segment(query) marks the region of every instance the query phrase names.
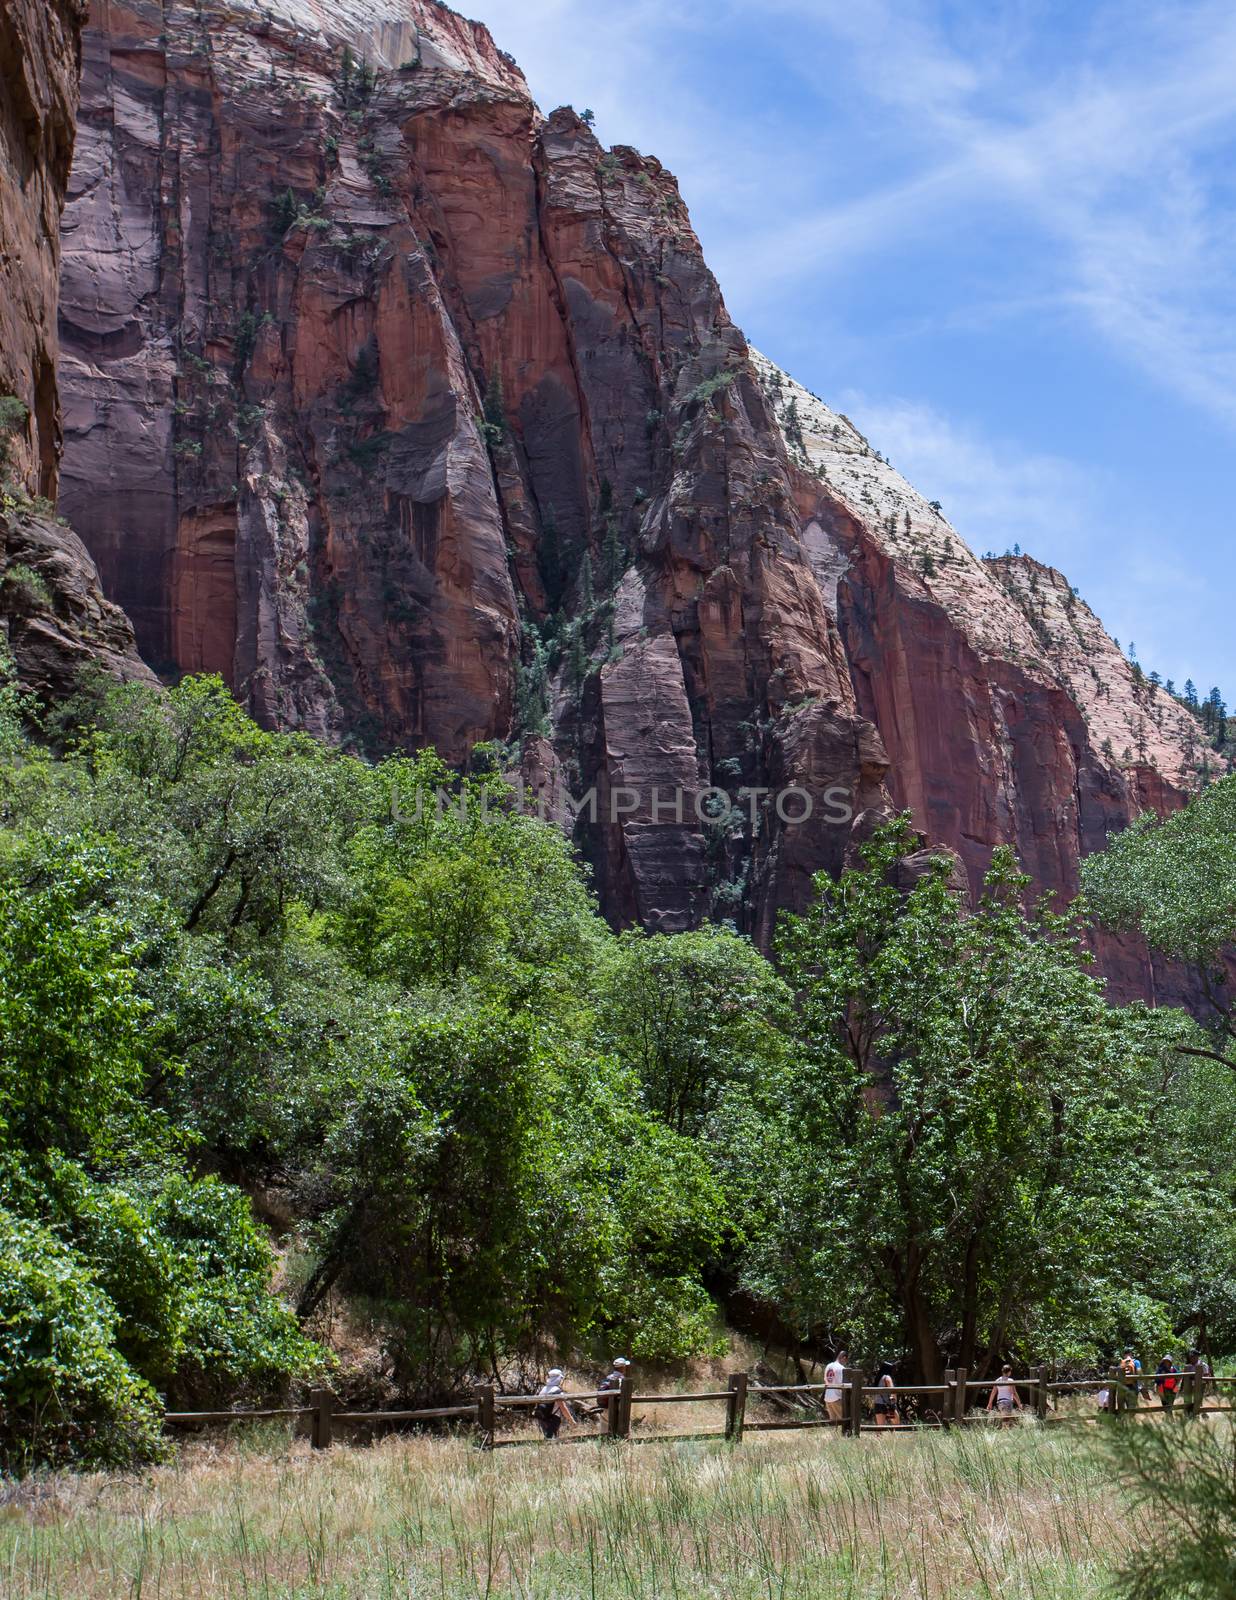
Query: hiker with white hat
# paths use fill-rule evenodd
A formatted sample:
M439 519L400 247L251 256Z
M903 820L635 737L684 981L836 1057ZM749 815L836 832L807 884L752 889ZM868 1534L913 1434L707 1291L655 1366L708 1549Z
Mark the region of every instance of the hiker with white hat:
M569 1403L565 1397L563 1386L564 1372L556 1366L548 1372L546 1381L537 1394L543 1398L532 1410L533 1417L540 1425L544 1438L555 1441L564 1421L569 1423L575 1420Z
M623 1356L616 1356L611 1363L611 1370L598 1385L598 1392L616 1391L620 1388L623 1377L628 1376L632 1361Z
M610 1372L597 1384L597 1393L615 1397L601 1400L597 1406L594 1415L608 1419L611 1407L617 1403L617 1397L623 1378L629 1375L631 1364L630 1360L622 1355L612 1359Z

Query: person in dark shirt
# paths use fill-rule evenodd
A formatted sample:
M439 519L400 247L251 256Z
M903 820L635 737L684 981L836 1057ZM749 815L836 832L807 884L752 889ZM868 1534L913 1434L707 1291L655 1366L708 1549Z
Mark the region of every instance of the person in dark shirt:
M598 1383L598 1392L616 1391L620 1388L622 1379L629 1374L631 1363L629 1359L619 1355L613 1359L610 1372Z
M601 1400L598 1404L594 1414L602 1419L608 1420L611 1408L618 1403L618 1392L623 1378L629 1375L631 1363L628 1358L620 1356L613 1359L609 1373L597 1384L598 1393L614 1397Z

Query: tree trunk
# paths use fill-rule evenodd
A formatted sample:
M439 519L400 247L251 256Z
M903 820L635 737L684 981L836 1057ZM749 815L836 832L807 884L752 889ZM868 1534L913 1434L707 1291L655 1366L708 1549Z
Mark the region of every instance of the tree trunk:
M979 1241L977 1233L972 1233L967 1241L963 1268L961 1341L956 1365L971 1371L974 1367L974 1348L977 1335L978 1269Z

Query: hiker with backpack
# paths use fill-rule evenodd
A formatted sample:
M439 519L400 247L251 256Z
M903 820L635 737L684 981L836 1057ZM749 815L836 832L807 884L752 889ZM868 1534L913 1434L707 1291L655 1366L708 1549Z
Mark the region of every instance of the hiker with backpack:
M1141 1383L1142 1363L1134 1354L1131 1348L1125 1348L1119 1368L1124 1385L1131 1391L1131 1397L1126 1403L1135 1407L1141 1394L1145 1392Z
M592 1414L600 1419L608 1420L612 1408L618 1404L618 1397L624 1377L629 1376L631 1362L627 1357L619 1356L613 1359L610 1370L597 1386L598 1394L604 1396L597 1404Z
M545 1438L552 1441L557 1439L563 1422L572 1423L576 1418L564 1393L563 1384L564 1372L560 1369L554 1368L548 1372L546 1382L538 1392L539 1402L532 1410L532 1415L539 1425Z
M1179 1370L1169 1356L1164 1356L1156 1370L1155 1387L1158 1392L1163 1410L1169 1414L1173 1411L1179 1384Z

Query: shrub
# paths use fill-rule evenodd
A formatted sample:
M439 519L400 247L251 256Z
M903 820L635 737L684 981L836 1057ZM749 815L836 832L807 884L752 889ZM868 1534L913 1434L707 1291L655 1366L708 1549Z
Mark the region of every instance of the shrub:
M1236 1595L1236 1432L1227 1427L1213 1432L1204 1423L1182 1422L1157 1426L1114 1425L1103 1430L1102 1454L1114 1465L1138 1512L1146 1514L1144 1526L1163 1530L1165 1536L1130 1543L1130 1552L1116 1577L1115 1593L1125 1600L1218 1600ZM1141 1515L1128 1525L1143 1525Z
M116 1349L118 1311L75 1255L48 1228L0 1209L0 1452L0 1458L17 1469L74 1462L92 1466L131 1466L162 1454L157 1398Z
M29 414L28 409L15 395L0 395L0 476L4 473L9 465L10 440L24 427Z

